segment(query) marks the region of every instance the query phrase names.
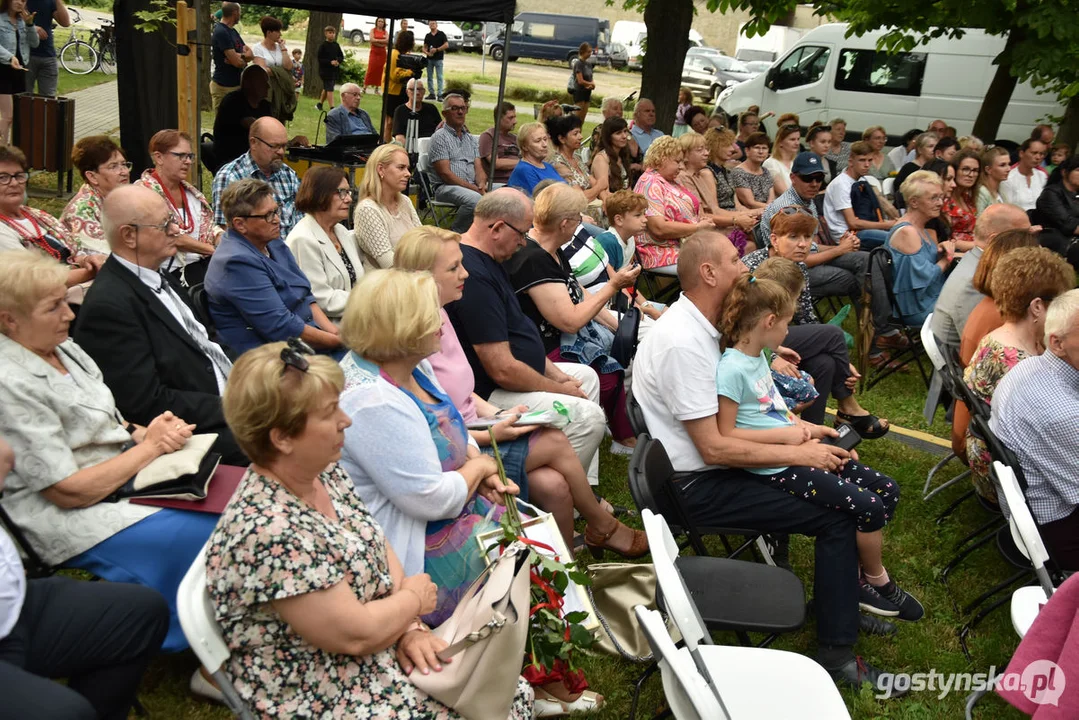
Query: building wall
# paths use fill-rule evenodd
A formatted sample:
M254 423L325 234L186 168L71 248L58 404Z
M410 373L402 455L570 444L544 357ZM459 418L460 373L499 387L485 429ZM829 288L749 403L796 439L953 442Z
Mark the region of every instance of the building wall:
M695 0L697 11L692 27L700 32L709 46L718 48L732 55L735 53L739 26L750 18L749 13L739 12L727 14L711 13L707 10L704 1ZM607 5L605 0L573 0L573 13L566 13L600 18L610 20L612 27L616 21L625 20L643 22L643 13L623 9L620 0L615 0L615 5ZM797 8L794 27L813 28L827 20L814 16L812 6L803 5ZM548 0L517 0L517 11L552 12L552 3ZM661 3L665 0L654 0Z

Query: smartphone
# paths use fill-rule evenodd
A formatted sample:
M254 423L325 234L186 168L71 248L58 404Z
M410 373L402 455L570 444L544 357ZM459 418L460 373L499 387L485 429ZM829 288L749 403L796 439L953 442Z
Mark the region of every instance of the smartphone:
M862 438L850 425L842 424L835 428L838 433L838 437L826 437L821 439L822 443L839 447L849 452L861 442Z

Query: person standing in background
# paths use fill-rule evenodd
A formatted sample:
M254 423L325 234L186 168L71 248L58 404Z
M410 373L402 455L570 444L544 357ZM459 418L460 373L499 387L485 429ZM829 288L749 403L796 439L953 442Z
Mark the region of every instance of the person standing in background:
M291 51L292 57L292 69L291 73L294 80L297 96L302 90L304 78L304 72L302 64L302 50L297 48Z
M393 45L395 47L401 34L409 31L409 24L407 19L402 19L399 24L398 31L394 34Z
M320 95L319 101L316 105L317 110L322 111L324 102L328 100L330 110L334 108L334 89L340 70L340 65L344 60L343 52L336 40L337 28L328 25L324 29L325 40L318 48L317 55L319 70L319 75L323 85L323 89Z
M375 26L371 34L368 64L363 85L364 92L370 86L375 87L375 94L378 95L383 82L385 66L388 52L388 32L386 28L386 18L378 17L375 22Z
M52 97L57 96L58 67L54 43L52 26L54 20L61 27L71 27L71 17L63 0L27 0L27 11L33 15L37 34L41 41L36 48L31 49L27 77L27 92Z
M592 48L589 43L585 42L580 44L578 57L571 62L571 77L569 86L574 104L579 108L577 113L583 123L586 119L592 92L596 86L593 80L593 69L588 60L592 54Z
M223 99L229 92L239 89L241 72L253 58L252 50L245 44L235 27L240 18L240 4L225 1L222 5L222 13L220 21L215 25L212 35L212 56L214 67L210 88L213 110L217 110Z
M432 19L429 23L429 33L425 35L423 43L423 51L428 58L427 71L428 99L436 99L440 101L444 99L444 88L443 69L445 52L449 46L446 34L438 29L438 23ZM437 75L437 95L434 79Z

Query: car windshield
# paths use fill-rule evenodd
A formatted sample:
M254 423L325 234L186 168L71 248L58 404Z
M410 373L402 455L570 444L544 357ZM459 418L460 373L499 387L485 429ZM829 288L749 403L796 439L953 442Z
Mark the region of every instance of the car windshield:
M740 72L745 73L750 71L743 63L729 56L719 56L709 58L710 62L717 66L718 69L731 72Z
M746 67L752 72L762 73L766 71L771 67L772 63L768 61L754 61L746 63Z

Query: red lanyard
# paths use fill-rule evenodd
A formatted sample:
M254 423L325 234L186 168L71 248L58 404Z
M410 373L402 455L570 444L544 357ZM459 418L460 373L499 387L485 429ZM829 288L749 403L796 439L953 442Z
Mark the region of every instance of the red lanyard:
M179 208L165 185L161 180L155 169L151 173L161 188L164 196L174 210L180 212L180 230L189 235L194 229L194 222L188 206L187 194L181 182L181 204Z

